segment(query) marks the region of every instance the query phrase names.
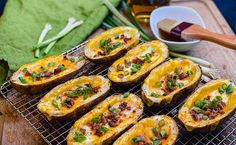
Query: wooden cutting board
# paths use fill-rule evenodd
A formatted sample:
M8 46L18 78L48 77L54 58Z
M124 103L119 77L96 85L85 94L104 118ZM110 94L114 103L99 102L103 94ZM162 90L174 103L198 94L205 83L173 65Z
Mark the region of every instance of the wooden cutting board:
M0 143L3 145L41 145L46 144L41 138L20 115L18 115L16 111L0 96ZM236 51L230 50L215 44L208 42L202 41L199 45L192 49L188 54L202 58L211 62L219 69L221 74L222 78L226 78L231 79L236 83L236 74L234 71L234 67L236 63ZM234 35L233 31L231 29L217 8L212 0L172 0L171 5L178 5L191 7L199 12L205 22L208 29L215 32ZM98 29L91 37L102 31L102 29ZM146 30L151 33L150 27L146 26Z

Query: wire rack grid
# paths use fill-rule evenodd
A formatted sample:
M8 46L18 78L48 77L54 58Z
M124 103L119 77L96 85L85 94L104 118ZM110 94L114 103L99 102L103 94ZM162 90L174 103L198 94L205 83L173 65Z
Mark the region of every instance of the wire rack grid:
M36 106L44 94L36 96L29 96L18 92L11 86L10 82L6 82L6 83L2 85L1 90L0 89L2 95L18 112L36 131L45 141L47 143L51 145L62 144L66 144L66 137L71 127L76 119L71 119L59 121L54 121L52 122L48 121L44 115L40 113ZM182 105L184 98L174 106L168 106L161 108L148 108L146 105L144 108L144 113L139 119L158 114L165 114L170 116L174 118L178 124L179 130L179 136L177 140L176 145L236 145L236 114L235 114L223 124L214 131L209 133L188 133L180 123L177 118L178 109ZM98 74L106 77L108 68L109 67L105 66L97 65L91 62L87 61L85 66L75 77L75 78L82 75L94 75ZM141 92L141 82L128 88L123 88L119 86L113 84L109 93L109 95L120 92L124 92L128 91L137 95L140 96ZM83 49L87 42L87 41L83 43L68 51L64 54L78 53L81 54L83 53ZM199 85L206 83L202 80Z

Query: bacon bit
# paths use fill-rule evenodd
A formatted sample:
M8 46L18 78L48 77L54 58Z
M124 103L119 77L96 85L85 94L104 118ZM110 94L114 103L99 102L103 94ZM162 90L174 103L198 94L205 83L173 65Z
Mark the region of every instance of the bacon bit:
M98 93L98 92L100 88L100 86L97 86L92 89L92 90L94 93Z
M162 88L161 90L164 92L163 95L164 96L166 96L171 93L171 92L166 89Z
M124 67L119 64L117 66L117 70L119 71L123 71Z
M125 59L125 61L124 59L125 65L126 67L130 67L131 66L131 62Z
M127 107L128 103L126 102L122 102L119 106L118 108L122 111L124 111Z
M32 76L32 74L28 71L26 71L25 74L25 76Z
M86 129L80 128L80 132L83 134L86 134Z
M125 37L125 35L123 34L121 34L119 39L124 39Z
M107 122L106 118L103 114L101 117L101 122L104 124L108 123Z
M68 59L66 55L65 54L63 58L66 60Z
M189 75L186 73L182 72L179 76L180 81L181 80L185 80L183 79L189 78Z
M124 74L118 74L118 78L123 78L124 76Z
M136 144L138 145L147 145L147 138L143 135L138 135L137 137L141 139L141 141Z
M200 121L201 118L200 117L196 111L192 110L191 109L190 113L195 121Z
M219 106L220 110L224 110L223 109L226 105L223 101L219 101L218 104L218 108Z
M109 44L111 42L111 38L108 38L107 41Z
M67 108L71 108L75 103L73 99L67 98L65 101L65 106L66 104Z
M61 68L58 68L54 69L54 75L58 74L63 71L62 70Z
M142 65L144 62L145 61L141 59L137 57L138 58L133 59L132 62L132 63L137 64L138 64Z
M210 100L210 96L205 97L207 98L203 98L206 100Z
M120 116L116 113L111 112L106 118L107 118L107 123L108 121L109 126L114 127L118 125L118 121L120 118Z
M50 77L54 74L51 72L47 72L46 74L45 72L43 76L46 77Z
M131 41L131 38L130 38L126 37L123 39L126 44L130 39Z
M106 54L106 52L104 51L100 51L99 50L98 55L103 56L107 55Z

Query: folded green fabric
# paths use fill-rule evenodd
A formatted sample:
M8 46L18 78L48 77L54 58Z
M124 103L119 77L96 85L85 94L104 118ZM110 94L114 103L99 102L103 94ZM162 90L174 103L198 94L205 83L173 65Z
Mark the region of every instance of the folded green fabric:
M87 36L91 34L94 30L100 26L103 20L108 13L108 9L103 5L101 0L8 0L3 14L0 20L0 85L4 81L7 75L8 69L7 64L8 62L10 74L18 69L21 65L35 61L33 47L37 42L40 35L45 24L48 23L52 24L53 28L48 34L45 39L49 38L56 35L67 23L68 17L74 17L78 20L84 20L84 23L60 40L56 44L52 50L48 55L58 55L67 50L75 46L85 40ZM110 0L112 4L116 6L119 4L120 0ZM40 60L42 57L42 53L41 55ZM7 62L1 61L3 60Z

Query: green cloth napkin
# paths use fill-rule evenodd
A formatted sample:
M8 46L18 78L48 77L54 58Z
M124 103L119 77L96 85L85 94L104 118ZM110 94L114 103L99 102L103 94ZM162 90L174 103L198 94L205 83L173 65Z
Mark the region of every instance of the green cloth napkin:
M108 9L102 4L102 0L8 0L3 14L0 20L0 85L5 81L7 74L11 74L18 69L21 65L35 61L33 47L37 42L40 35L45 24L48 23L52 24L53 28L48 34L45 39L49 38L57 34L67 23L68 17L74 17L78 20L84 20L84 23L63 38L57 43L49 54L50 55L58 55L75 46L85 40L88 35L93 31L100 26L103 20L108 14ZM116 6L119 4L120 0L110 0L110 2ZM38 59L42 59L42 56ZM8 64L9 66L9 72L8 69Z

